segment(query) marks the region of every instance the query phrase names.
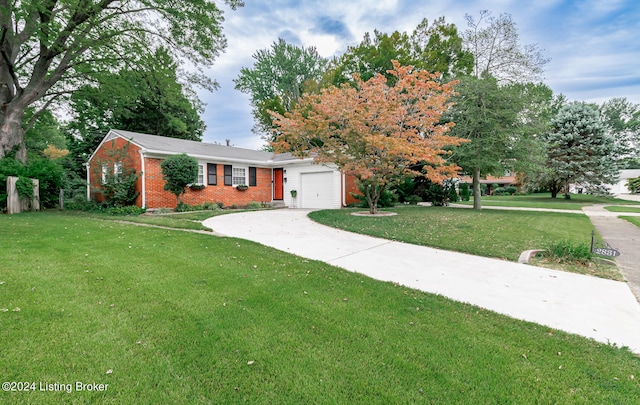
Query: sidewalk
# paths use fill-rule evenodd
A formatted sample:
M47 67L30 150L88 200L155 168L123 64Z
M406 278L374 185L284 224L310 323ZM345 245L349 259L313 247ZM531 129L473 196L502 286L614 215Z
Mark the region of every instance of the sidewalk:
M248 212L218 216L205 220L204 224L219 234L251 240L299 256L324 262L383 281L391 281L413 288L475 305L513 317L588 337L601 342L627 346L636 353L640 353L640 307L626 283L499 260L380 239L339 230L315 223L307 217L308 210L281 209L277 210Z
M618 217L623 216L636 216L640 217L640 213L629 213L608 211L604 207L612 204L598 204L591 206L584 207L581 211L575 210L548 209L493 206L486 206L482 209L501 210L511 210L557 212L587 215L598 232L610 246L620 251L621 255L615 258L616 263L620 271L627 282L630 289L640 303L640 228ZM617 195L618 198L640 202L640 195L626 195ZM473 208L469 205L459 204L451 204L452 207L461 208Z
M615 260L620 271L628 283L629 287L640 302L640 228L632 224L625 220L618 218L618 216L640 216L640 213L629 213L611 212L604 209L604 205L593 205L595 206L584 207L583 211L589 218L594 226L606 242L612 247L620 251L620 256L616 257Z

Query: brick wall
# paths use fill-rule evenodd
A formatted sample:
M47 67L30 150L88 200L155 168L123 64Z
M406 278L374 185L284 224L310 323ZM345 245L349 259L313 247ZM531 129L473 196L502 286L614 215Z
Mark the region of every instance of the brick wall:
M345 198L344 204L347 205L357 203L360 201L352 196L351 193L362 194L357 186L356 178L352 175L345 175L345 193L344 200Z
M246 191L240 191L231 186L224 186L224 164L217 164L217 185L207 185L206 164L205 167L205 188L201 190L194 190L188 189L182 198L185 203L192 205L198 205L206 202L221 203L226 207L233 206L243 206L253 201L262 202L272 202L272 172L270 168L256 168L256 186L250 186ZM164 184L160 164L162 159L145 158L146 180L146 208L175 208L177 204L176 195L164 190Z
M141 164L139 151L139 147L122 138L116 138L102 144L93 157L89 166L91 185L91 199L102 203L104 199L100 192L100 188L102 181L102 165L107 164L113 171L113 163L118 162L122 163L122 166L129 169L134 169L137 173L141 173ZM142 180L140 176L136 182L135 189L137 192L141 193L142 187ZM140 206L142 202L141 194L139 194L136 200L136 205Z

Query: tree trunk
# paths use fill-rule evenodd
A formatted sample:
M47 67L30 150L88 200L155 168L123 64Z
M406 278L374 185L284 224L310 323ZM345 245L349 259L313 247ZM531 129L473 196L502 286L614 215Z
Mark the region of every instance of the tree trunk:
M379 199L380 195L378 187L377 187L373 185L368 185L366 189L367 191L367 199L369 206L369 210L370 214L374 215L377 214L377 203Z
M569 180L568 178L565 182L564 193L564 197L567 201L568 200L571 198L570 193L570 187Z
M24 163L26 162L26 147L24 141L24 130L22 126L22 121L24 113L24 109L19 107L8 105L5 110L0 111L0 158L3 158L15 151L15 159Z
M473 184L472 182L473 189L474 201L473 205L473 209L479 210L482 208L481 204L481 200L480 177L480 168L474 168L473 171Z

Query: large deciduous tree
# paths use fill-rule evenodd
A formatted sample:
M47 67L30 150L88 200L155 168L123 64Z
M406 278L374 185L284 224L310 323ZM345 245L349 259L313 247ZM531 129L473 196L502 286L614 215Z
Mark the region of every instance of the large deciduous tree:
M543 150L536 135L541 134L546 130L549 117L548 107L551 99L551 90L544 85L522 84L511 84L500 86L495 78L489 76L481 79L469 76L462 79L456 89L458 93L452 100L456 103L446 117L456 123L451 134L472 141L453 149L453 159L466 173L470 173L473 179L474 209L481 209L480 178L487 175L502 176L508 171L516 170L523 171L530 165L537 163L536 158L543 155Z
M609 134L613 137L616 150L616 158L621 168L635 169L640 168L640 104L636 104L629 101L625 98L614 98L602 104L599 109L601 118L606 127Z
M554 180L561 184L565 193L565 198L570 198L569 189L570 184L581 185L586 188L595 187L604 184L612 184L618 173L616 164L613 158L615 151L613 138L607 133L606 127L600 119L597 107L584 103L571 103L561 108L557 115L552 121L551 131L544 137L547 144L547 166Z
M421 173L413 165L419 163L425 168L427 177L434 182L439 182L456 175L458 167L447 163L445 147L460 144L463 140L447 135L452 123L440 124L441 114L450 107L448 100L453 93L454 83L440 84L437 76L425 71L401 66L395 60L389 74L394 77L394 85L390 87L385 76L377 74L366 82L355 74L353 86L349 84L323 89L320 94L308 94L302 97L299 104L291 112L284 115L276 114L275 123L280 133L273 145L276 152L292 152L300 157L313 156L316 163L333 163L344 173L355 176L365 194L371 214L377 213L377 202L384 190L404 176L413 176Z
M536 128L540 122L532 112L540 107L535 105L527 106L523 104L529 97L534 104L539 102L539 96L545 93L542 86L537 90L533 87L514 87L515 84L533 83L541 78L543 66L548 62L535 44L519 46L517 27L508 14L502 14L497 18L491 17L489 12L481 11L477 22L472 16L466 16L469 28L463 34L463 47L473 55L474 64L471 78L463 80L463 85L458 90L460 95L456 101L458 105L455 119L465 123L456 129L456 135L474 140L458 156L467 160L457 159L457 162L465 164L465 171L473 176L474 209L481 209L480 179L488 174L498 174L499 169L503 167L506 155L510 155L521 163L532 154L513 154L517 150L523 150L523 146L532 140L522 136L531 133L525 127ZM473 167L468 166L474 161Z
M302 95L305 84L310 81L318 81L322 76L327 60L319 55L314 47L300 47L286 43L284 39L280 39L272 44L271 48L257 51L253 56L255 61L253 67L249 68L243 67L239 75L234 81L236 89L251 96L251 101L255 123L253 131L271 142L273 133L272 117L269 111L275 111L281 113L291 111Z
M332 84L339 84L351 81L354 73L358 73L363 80L367 80L377 74L385 75L391 85L394 77L386 72L393 68L392 60L397 60L403 65L409 65L434 73L440 73L446 82L456 75L472 73L473 57L469 51L463 49L463 43L455 25L446 23L444 17L439 17L430 25L427 19L423 19L411 34L395 31L390 34L374 31L373 35L366 33L360 44L348 48L346 52L332 64Z
M127 65L137 66L144 61L136 56L149 54L159 46L167 46L175 56L189 61L196 69L211 64L226 45L222 30L223 13L215 1L207 0L182 1L162 0L135 0L127 1L105 0L32 0L18 1L0 0L0 158L15 150L17 159L25 160L24 133L34 119L24 123L24 113L28 106L37 106L42 110L101 73L115 71ZM243 5L240 0L224 0L233 8ZM202 84L214 87L214 83L199 75Z
M189 87L178 82L177 66L163 47L151 55L142 56L147 62L136 70L125 68L113 73L104 73L98 78L98 82L82 86L73 93L70 102L72 117L66 127L71 157L77 164L77 173L83 176L84 168L82 164L95 149L106 133L112 128L170 137L200 141L206 126L200 117L202 105L199 99L188 91Z
M74 118L68 127L74 132L73 136L81 136L92 131L99 131L104 134L111 128L151 134L168 137L200 141L205 129L205 123L201 120L202 104L195 94L188 98L187 88L178 82L177 65L163 47L150 55L143 56L147 62L137 70L125 68L113 74L104 74L99 79L99 83L83 86L71 96L71 102Z
M500 83L535 82L541 78L544 65L550 61L544 57L537 44L520 45L517 27L509 14L501 14L498 18L494 17L486 10L482 10L478 20L469 15L465 15L468 24L468 28L463 35L464 48L472 53L474 60L473 75L479 78L488 75L495 77Z

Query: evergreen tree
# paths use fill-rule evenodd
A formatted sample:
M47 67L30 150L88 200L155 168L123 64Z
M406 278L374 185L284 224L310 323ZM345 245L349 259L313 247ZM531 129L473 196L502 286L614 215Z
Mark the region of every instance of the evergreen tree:
M585 103L572 103L561 108L557 115L552 121L552 129L545 137L547 148L547 166L552 180L559 184L564 190L565 198L570 198L569 189L571 184L581 185L587 189L593 189L602 184L610 184L614 182L618 172L617 166L613 157L615 150L613 138L608 134L605 126L599 116L597 108Z

